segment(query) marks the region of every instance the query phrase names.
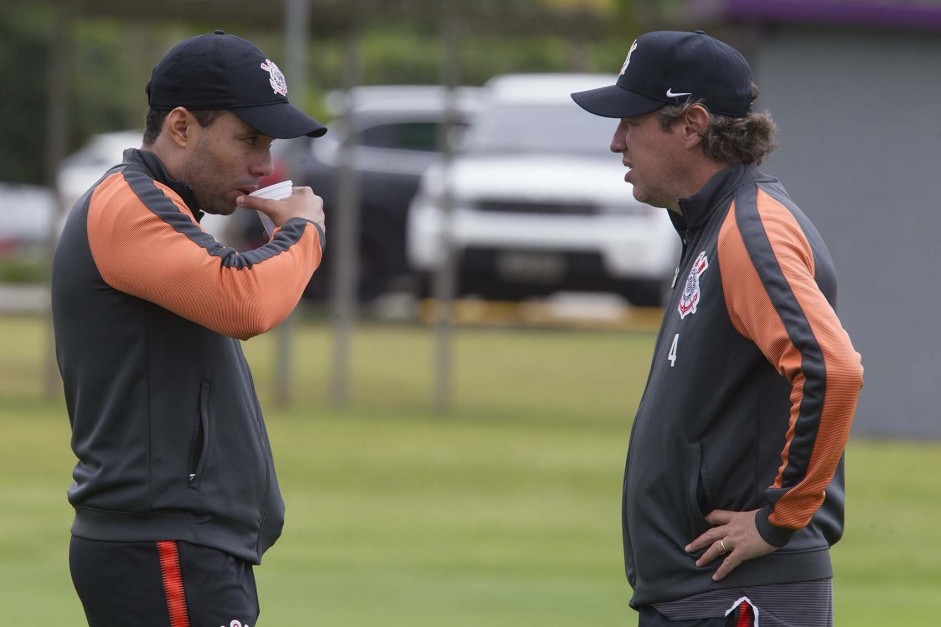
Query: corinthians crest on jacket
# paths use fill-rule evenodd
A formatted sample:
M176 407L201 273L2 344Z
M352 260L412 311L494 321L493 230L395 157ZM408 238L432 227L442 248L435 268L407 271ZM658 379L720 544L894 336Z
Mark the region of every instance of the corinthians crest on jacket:
M686 317L686 315L696 313L697 307L701 297L701 289L699 277L708 269L709 265L707 256L705 250L698 255L692 266L686 281L682 295L678 306L678 310L681 319Z

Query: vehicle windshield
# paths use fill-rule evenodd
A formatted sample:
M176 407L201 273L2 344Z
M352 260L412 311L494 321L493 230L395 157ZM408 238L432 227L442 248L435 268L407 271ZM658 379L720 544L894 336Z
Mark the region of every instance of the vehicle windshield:
M590 114L573 103L526 103L500 104L489 107L478 116L466 135L462 147L463 152L476 154L485 153L573 153L609 155L608 148L618 121Z

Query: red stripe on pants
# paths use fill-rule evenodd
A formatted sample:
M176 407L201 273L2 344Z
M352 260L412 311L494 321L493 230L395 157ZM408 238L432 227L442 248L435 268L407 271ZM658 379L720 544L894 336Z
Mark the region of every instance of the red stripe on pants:
M747 601L743 601L739 606L739 612L736 627L753 627L754 623L753 609Z
M158 541L157 545L161 567L162 580L166 597L170 622L170 627L190 627L181 572L179 553L177 545L174 541Z

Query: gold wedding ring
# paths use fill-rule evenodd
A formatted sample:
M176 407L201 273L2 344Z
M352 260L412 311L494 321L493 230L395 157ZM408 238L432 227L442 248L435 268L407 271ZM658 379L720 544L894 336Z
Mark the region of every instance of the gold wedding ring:
M724 540L720 538L719 543L724 552L728 554L729 550L724 543Z

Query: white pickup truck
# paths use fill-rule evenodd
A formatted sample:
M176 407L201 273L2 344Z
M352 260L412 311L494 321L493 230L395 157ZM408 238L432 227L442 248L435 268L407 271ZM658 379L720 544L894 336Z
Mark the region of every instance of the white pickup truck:
M449 223L459 262L459 293L502 299L517 299L563 291L615 292L637 306L659 306L672 278L679 254L679 239L665 211L636 202L619 155L607 150L617 122L587 114L572 101L569 93L611 83L609 76L577 74L521 74L496 77L486 84L481 108L450 167L449 179L453 210L449 220L443 208L445 177L440 163L428 169L408 214L407 247L410 264L421 272L432 273L443 260L443 231Z

